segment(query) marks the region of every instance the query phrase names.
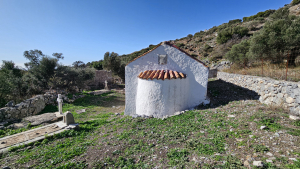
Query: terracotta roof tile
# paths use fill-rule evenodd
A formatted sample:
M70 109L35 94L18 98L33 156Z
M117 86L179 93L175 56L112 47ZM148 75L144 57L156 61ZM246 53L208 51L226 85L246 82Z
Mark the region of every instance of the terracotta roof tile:
M167 69L165 72L164 79L162 80L169 79L170 79L170 75Z
M168 79L179 79L186 78L186 75L181 72L174 71L170 70L147 70L143 72L142 72L137 76L142 79L148 79L146 80L152 79L150 80L157 79L165 80Z
M175 76L177 77L175 78L181 78L178 73L177 71L173 71Z
M149 79L148 78L152 72L152 70L149 70L143 78L145 79Z
M140 78L144 78L148 72L148 70L147 70L144 72L143 73Z
M156 70L155 70L151 72L150 77L149 75L147 79L151 78L152 81L153 79L154 74L155 76Z
M152 77L152 81L154 79L158 79L160 72L160 70L157 70L153 78Z
M165 80L164 79L164 71L162 69L158 78L159 79Z
M185 78L186 76L182 73L180 71L179 76L180 74L181 78Z
M207 66L201 61L195 58L185 51L174 45L167 41L166 42L162 42L155 47L151 50L150 50L147 52L137 57L129 62L128 62L126 66L137 59L151 52L163 44L166 44L170 46L175 48L184 53L191 58L198 62L202 64L206 67L208 68L208 66Z
M176 78L175 77L172 70L169 71L170 77L170 79Z
M141 78L143 74L143 72L141 72L138 77L140 77Z

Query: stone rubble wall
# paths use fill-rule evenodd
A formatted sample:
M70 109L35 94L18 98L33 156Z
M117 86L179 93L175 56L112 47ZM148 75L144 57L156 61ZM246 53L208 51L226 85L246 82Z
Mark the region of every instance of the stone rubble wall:
M95 75L94 79L90 80L86 82L88 90L89 89L97 89L104 88L105 84L105 80L106 81L110 84L113 83L114 80L113 75L111 71L101 70L97 70L95 71Z
M259 101L268 105L272 105L281 106L290 110L290 112L296 115L300 116L300 82L296 82L280 81L269 78L245 75L225 73L226 72L218 72L216 77L224 81L229 82L234 84L248 89L254 91L260 95Z
M57 104L56 98L57 100L57 94L51 94L47 93L43 95L38 95L32 98L26 100L22 102L11 107L6 107L0 108L0 122L5 121L14 121L14 120L23 118L29 116L35 115L39 113L44 109L46 105L53 104Z

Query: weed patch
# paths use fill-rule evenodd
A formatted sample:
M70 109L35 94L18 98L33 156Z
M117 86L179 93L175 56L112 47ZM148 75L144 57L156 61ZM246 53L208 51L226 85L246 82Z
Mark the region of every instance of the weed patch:
M182 166L180 167L184 166L185 162L189 161L188 160L188 159L187 155L189 154L187 150L183 149L182 150L175 148L177 149L171 149L169 153L168 152L167 156L169 160L169 164L172 166Z

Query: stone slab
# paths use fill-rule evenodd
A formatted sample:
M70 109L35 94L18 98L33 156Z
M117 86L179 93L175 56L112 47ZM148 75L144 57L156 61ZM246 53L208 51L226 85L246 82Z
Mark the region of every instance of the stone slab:
M52 123L60 120L63 118L57 117L58 116L54 113L44 113L44 114L33 116L27 117L23 120L30 122L32 126L36 126L44 123Z
M79 127L79 125L78 124L74 124L70 125L69 126L62 122L59 122L55 123L47 125L34 129L23 132L9 136L1 138L0 139L0 154L8 152L10 147L15 146L23 145L28 144L32 142L38 141L44 139L46 134L47 135L50 136L64 131L68 129L75 129Z

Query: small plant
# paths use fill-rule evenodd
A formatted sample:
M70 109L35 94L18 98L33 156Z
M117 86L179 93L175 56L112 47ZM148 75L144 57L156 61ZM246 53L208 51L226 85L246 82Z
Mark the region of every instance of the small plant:
M32 127L31 123L27 123L29 124L25 127L28 129L30 129Z
M273 117L271 118L267 117L263 117L262 120L259 121L260 124L261 122L261 124L266 126L267 128L268 129L272 131L276 131L282 128L282 127L279 123L278 125L275 121L277 120Z
M252 146L255 152L260 152L269 151L269 148L265 147L267 146L261 145L254 145Z
M296 120L294 123L295 126L300 126L300 120Z
M239 169L246 169L246 167L243 167L243 165L241 161L236 157L232 156L228 156L226 159L225 168L229 168L232 169L230 168Z
M182 165L187 161L188 161L188 159L187 155L189 154L187 150L185 149L179 150L181 149L174 148L176 149L171 149L169 153L167 155L169 160L169 164L173 166Z

